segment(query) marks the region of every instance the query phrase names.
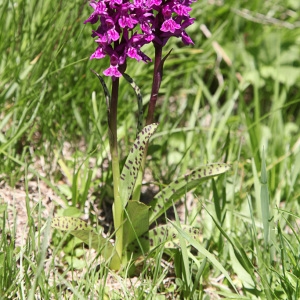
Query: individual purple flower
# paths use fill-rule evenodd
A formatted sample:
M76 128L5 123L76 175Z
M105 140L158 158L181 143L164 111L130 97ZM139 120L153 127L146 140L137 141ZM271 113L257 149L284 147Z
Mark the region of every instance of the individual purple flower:
M130 14L128 14L128 10L130 10L134 8L132 4L127 4L129 5L123 5L122 9L121 10L121 14L120 14L118 22L121 28L126 28L133 29L138 22L139 24L139 22L134 15Z
M163 23L161 28L160 30L164 32L169 32L173 33L176 31L174 30L180 29L181 26L174 21L175 20L170 19L168 20L167 20Z
M135 59L138 61L142 60L145 62L151 61L151 59L143 53L140 49L143 45L149 43L150 41L148 36L140 34L135 34L127 41L126 45L126 49L125 51L128 57Z
M92 24L96 23L99 19L99 16L103 15L107 15L107 8L105 3L102 2L104 1L99 1L97 4L96 2L92 0L90 3L90 5L94 10L94 11L87 20L84 21L84 25L85 24L89 22Z
M112 54L110 58L110 67L108 69L104 70L103 74L107 76L120 77L123 75L119 72L118 68L118 64L119 60L117 56L118 55Z
M191 7L184 5L177 3L179 4L175 4L174 7L174 11L179 15L183 15L189 17L189 12L191 11Z
M98 47L94 53L90 56L90 59L101 59L105 57L106 55L103 50L103 48L99 47Z

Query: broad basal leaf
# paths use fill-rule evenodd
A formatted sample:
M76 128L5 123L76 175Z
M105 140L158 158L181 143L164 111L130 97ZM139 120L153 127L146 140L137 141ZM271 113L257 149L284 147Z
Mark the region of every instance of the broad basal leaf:
M122 172L120 176L120 193L123 203L123 207L125 207L132 193L136 180L138 173L142 160L146 144L154 133L157 128L158 124L154 123L143 128L143 130L139 133L129 154L124 165Z
M230 169L230 165L225 163L218 163L216 164L210 164L196 169L189 174L182 177L176 180L170 184L157 194L151 202L150 204L151 208L149 214L150 212L149 223L150 225L161 215L177 201L187 192L191 190L197 186L200 182L223 173Z
M171 224L166 224L150 230L149 232L145 233L132 243L128 245L127 250L128 256L134 259L149 252L159 246L163 244L165 248L176 248L180 247L178 232ZM199 241L200 235L199 229L186 225L181 225L182 230L183 230L193 239Z
M112 259L110 264L112 268L117 269L120 264L120 260L114 250L114 247L107 239L96 233L94 231L90 226L88 226L86 222L78 218L70 217L56 217L52 219L51 226L62 231L66 231L83 241L84 243L97 250L100 251L101 255L107 260Z
M149 230L149 206L145 205L145 204L138 201L128 201L128 203L126 209L126 215L125 213L126 220L123 226L124 237L123 238L123 245L127 245L133 241L138 237Z

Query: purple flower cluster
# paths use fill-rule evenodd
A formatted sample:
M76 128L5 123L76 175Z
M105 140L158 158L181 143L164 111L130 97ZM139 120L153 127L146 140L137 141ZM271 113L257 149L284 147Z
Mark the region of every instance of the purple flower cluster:
M122 66L126 68L126 57L147 62L152 60L146 54L141 51L141 47L146 44L152 42L159 47L163 47L171 36L181 38L186 45L194 43L184 30L195 21L189 14L191 10L190 4L197 0L135 0L131 1L125 0L91 0L90 5L94 10L90 16L84 23L96 24L100 20L100 24L97 30L93 30L92 36L96 38L95 42L99 45L96 50L89 59L99 59L104 58L107 54L110 58L110 67L103 72L106 76L120 77L122 75L119 70Z

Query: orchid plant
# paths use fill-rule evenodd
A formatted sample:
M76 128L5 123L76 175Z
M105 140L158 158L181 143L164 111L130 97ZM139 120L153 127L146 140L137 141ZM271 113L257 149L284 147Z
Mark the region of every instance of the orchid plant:
M157 226L149 231L151 225L188 191L196 187L202 181L225 172L231 167L225 163L209 164L196 169L189 174L179 178L161 190L148 205L140 202L141 186L146 159L147 149L149 140L159 125L153 122L156 103L162 79L164 63L170 52L163 58L162 54L163 48L171 37L181 38L184 44L189 45L194 43L185 31L195 20L190 17L191 5L196 0L102 0L98 1L92 0L89 4L93 9L92 15L83 23L99 24L98 28L91 32L98 46L89 59L101 59L107 56L110 58L110 66L102 73L112 80L111 94L108 90L102 76L93 71L99 79L106 97L110 148L113 178L113 188L114 200L113 204L114 234L114 244L100 234L95 232L81 219L70 217L54 217L52 223L52 227L69 232L87 244L99 250L112 269L119 269L125 266L130 259L135 259L148 253L164 242L165 247L174 248L179 239L179 230L171 224ZM121 172L120 168L117 129L119 78L123 76L130 83L137 95L139 115L137 130L137 136ZM142 97L138 87L130 76L125 73L127 65L127 59L133 59L147 63L153 61L141 49L145 44L153 43L155 51L154 68L151 95L144 127ZM187 226L182 226L183 230L187 232L192 238L197 239L198 235L197 229Z

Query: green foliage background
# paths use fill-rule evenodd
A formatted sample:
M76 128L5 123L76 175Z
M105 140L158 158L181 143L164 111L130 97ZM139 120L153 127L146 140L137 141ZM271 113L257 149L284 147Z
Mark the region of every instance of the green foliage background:
M242 1L231 0L227 1L198 1L193 4L192 16L196 18L195 24L187 30L195 43L194 47L186 47L178 40L171 40L165 50L174 49L166 62L156 117L160 125L149 149L149 166L154 182L163 184L195 167L208 162L227 161L234 164L233 172L225 179L197 188L192 195L199 201L199 210L186 217L186 222L191 224L200 211L205 220L200 226L207 247L218 256L220 263L242 278L232 258L228 260L230 250L226 244L224 233L228 233L237 249L242 245L247 253L254 261L259 248L263 253L262 239L252 230L255 223L260 233L262 215L260 189L260 175L263 148L268 172L269 205L273 218L273 231L277 234L276 259L274 265L266 265L266 285L258 283L253 292L247 289L241 278L240 287L246 297L284 297L295 300L299 294L299 248L300 148L300 3L296 0ZM93 26L82 24L91 11L86 1L56 1L3 0L0 5L0 173L1 185L15 186L26 179L28 167L33 178L45 179L68 206L72 202L81 212L87 198L95 202L111 197L111 174L106 165L108 156L106 109L102 90L96 77L90 71L90 67L99 73L109 66L109 60L88 60L96 45L90 35ZM135 136L137 103L133 92L127 82L122 79L120 90L119 122L121 155L123 160ZM151 86L152 64L129 62L127 72L141 88L146 106ZM218 230L206 210L215 216L224 232ZM209 282L208 278L218 273L207 268L203 281ZM5 252L9 246L3 234L0 254ZM211 33L211 38L203 35L203 24ZM12 260L8 267L16 272L17 262ZM153 58L153 48L146 47L145 52ZM43 158L42 171L34 164ZM24 288L30 290L30 275ZM34 244L27 254L38 251ZM199 285L199 295L203 294L204 287ZM203 202L207 208L203 211L200 207ZM264 278L261 267L258 272ZM266 292L268 283L271 293ZM287 270L283 268L288 260ZM88 193L95 191L93 197ZM36 282L35 288L41 284Z

